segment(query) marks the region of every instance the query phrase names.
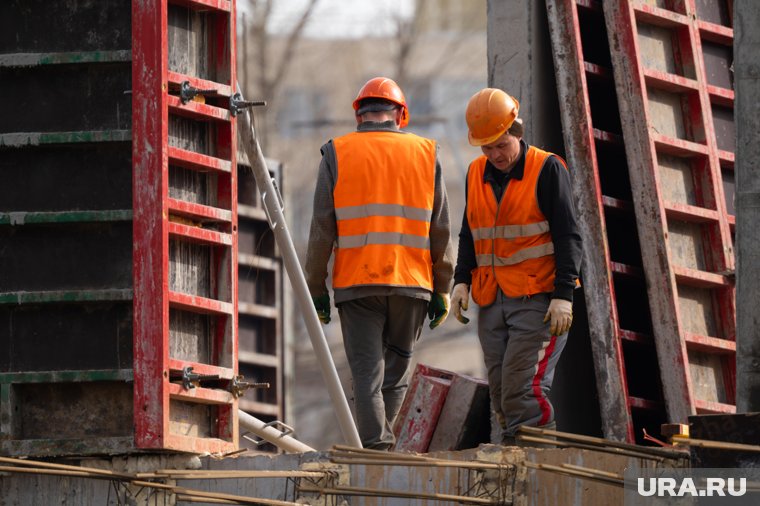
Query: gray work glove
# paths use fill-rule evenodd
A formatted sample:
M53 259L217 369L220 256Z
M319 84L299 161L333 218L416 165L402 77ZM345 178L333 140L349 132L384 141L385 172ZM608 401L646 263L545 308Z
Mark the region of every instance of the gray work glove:
M465 283L460 283L455 285L452 292L451 301L451 307L456 319L463 324L467 324L470 320L466 317L462 315L462 311L466 311L468 309L469 299L469 286Z
M544 323L550 321L550 333L554 336L558 336L568 332L572 323L572 304L570 301L562 299L554 298L551 301L544 319Z

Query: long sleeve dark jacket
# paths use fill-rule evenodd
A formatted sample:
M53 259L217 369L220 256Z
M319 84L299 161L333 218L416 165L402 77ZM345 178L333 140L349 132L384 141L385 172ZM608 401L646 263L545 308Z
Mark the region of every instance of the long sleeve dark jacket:
M537 196L539 208L548 221L554 249L556 268L555 285L552 297L572 301L582 255L582 243L575 217L570 174L555 156L550 156L545 162L537 183ZM465 207L459 239L458 256L454 279L454 284L465 283L471 285L472 272L477 266L473 237L467 218L467 208ZM484 182L490 183L498 203L501 199L511 179L521 180L524 174L525 155L529 146L521 140L521 155L510 172L501 172L488 161L484 173Z

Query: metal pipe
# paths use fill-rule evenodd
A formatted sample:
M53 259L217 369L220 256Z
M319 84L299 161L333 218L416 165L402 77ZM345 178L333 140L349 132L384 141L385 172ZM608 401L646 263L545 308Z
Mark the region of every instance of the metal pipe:
M255 434L286 452L295 453L302 453L315 451L315 449L289 436L251 415L239 409L238 413L240 426Z
M311 342L331 399L342 434L347 444L360 448L362 444L354 421L324 334L310 295L286 222L278 193L269 174L263 154L254 133L248 110L237 116L240 139L248 157L269 223L281 252L283 261L301 310Z

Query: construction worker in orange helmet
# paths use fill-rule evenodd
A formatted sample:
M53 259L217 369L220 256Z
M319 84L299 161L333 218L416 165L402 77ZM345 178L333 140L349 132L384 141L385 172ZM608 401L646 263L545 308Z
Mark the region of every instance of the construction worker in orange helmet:
M523 139L523 124L518 100L499 89L485 88L471 97L466 110L469 143L481 148L483 155L472 161L468 169L465 212L463 216L451 303L454 315L462 324L470 321L461 313L468 308L470 291L479 308L478 333L487 370L492 405L502 430L502 444L515 444L515 433L521 425L555 428L554 409L548 397L556 364L565 345L572 320L573 291L577 286L583 246L575 217L570 173L564 161L556 155L527 144Z
M355 412L358 430L363 446L387 451L395 442L392 425L401 406L409 379L412 354L427 314L432 329L444 322L448 314L450 288L453 275L453 250L451 245L449 211L436 142L401 130L410 120L404 93L393 80L381 76L368 81L360 90L353 104L357 125L356 131L331 140L321 147L322 156L317 179L305 270L308 284L320 320L326 325L331 320L331 303L326 281L330 257L334 251L332 282L335 303L338 309L345 349L353 378Z

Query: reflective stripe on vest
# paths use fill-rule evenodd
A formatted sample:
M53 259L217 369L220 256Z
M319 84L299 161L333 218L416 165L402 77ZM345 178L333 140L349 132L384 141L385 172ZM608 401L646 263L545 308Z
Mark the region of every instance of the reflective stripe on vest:
M343 220L370 217L369 216L388 216L402 217L414 220L425 221L429 222L432 215L432 209L425 209L395 204L366 204L368 205L349 206L336 209L336 220Z
M522 249L508 257L501 257L493 255L476 255L478 267L492 267L490 266L500 267L519 264L524 261L554 254L554 247L552 242L548 242L537 246Z
M536 189L544 162L552 154L530 146L526 153L523 179L510 179L507 187L498 203L490 183L483 181L487 158L482 156L472 162L468 172L467 220L473 235L477 265L472 274L472 297L479 305L488 305L494 301L499 287L507 296L514 297L552 291L555 272L554 249L548 223L538 205Z
M434 141L406 133L394 132L365 131L352 133L332 140L336 156L337 179L333 193L338 236L333 271L333 288L370 285L381 285L425 288L432 291L433 284L429 237L435 187L436 146Z
M472 231L473 241L499 238L504 239L514 239L522 237L527 237L540 234L549 231L549 225L547 220L541 222L524 225L507 225L503 226L479 228Z

